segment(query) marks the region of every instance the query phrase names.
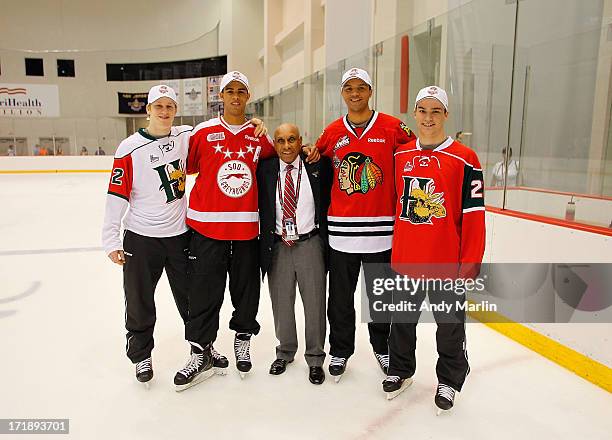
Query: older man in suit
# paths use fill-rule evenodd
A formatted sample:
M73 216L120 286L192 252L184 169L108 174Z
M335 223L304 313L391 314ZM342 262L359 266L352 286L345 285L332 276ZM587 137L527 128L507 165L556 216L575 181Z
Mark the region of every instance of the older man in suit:
M277 375L284 373L288 363L292 362L298 347L294 307L296 294L296 282L301 294L305 316L305 337L306 343L305 358L309 368L309 381L314 384L322 384L325 378L322 366L325 358L324 346L326 331L326 283L327 217L333 173L330 160L322 157L318 163L306 163L301 154L302 142L298 127L292 124L281 124L274 133L274 145L279 157L262 161L257 171L259 194L260 238L260 258L262 277L267 273L274 318L276 336L279 341L276 351L276 359L271 365L270 374Z

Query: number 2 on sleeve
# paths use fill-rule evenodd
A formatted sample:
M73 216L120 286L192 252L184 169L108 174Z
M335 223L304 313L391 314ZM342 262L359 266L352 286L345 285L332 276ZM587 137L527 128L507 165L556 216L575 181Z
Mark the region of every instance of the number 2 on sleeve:
M122 185L122 179L124 175L124 170L121 168L114 168L112 172L111 183L115 185Z

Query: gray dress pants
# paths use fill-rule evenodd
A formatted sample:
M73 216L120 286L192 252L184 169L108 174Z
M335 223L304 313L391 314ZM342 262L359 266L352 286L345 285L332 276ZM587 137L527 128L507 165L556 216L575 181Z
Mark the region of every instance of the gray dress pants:
M326 275L324 263L324 255L323 240L316 235L306 240L296 242L293 246L289 247L281 241L276 241L274 245L271 269L268 274L268 281L271 298L276 334L279 344L276 348L276 358L293 361L298 346L295 315L296 282L299 289L302 300L305 316L305 340L306 344L305 357L308 366L322 366L325 358L324 346L326 333Z

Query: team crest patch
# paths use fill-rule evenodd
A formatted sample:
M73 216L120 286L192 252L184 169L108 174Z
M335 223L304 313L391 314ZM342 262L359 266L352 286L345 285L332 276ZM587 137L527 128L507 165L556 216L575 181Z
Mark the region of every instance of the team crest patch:
M441 218L446 217L446 210L444 206L444 192L436 193L434 180L430 178L423 178L407 176L403 176L404 184L404 189L400 201L402 205L402 210L399 219L408 221L413 224L432 224L432 218Z
M399 124L401 129L406 132L408 136L413 136L413 132L412 131L404 122L400 122L400 124Z
M169 163L157 167L153 169L158 172L161 183L159 190L164 192L166 196L166 203L170 203L182 198L185 193L186 175L184 162L179 159L177 159Z
M340 160L336 154L337 150L349 145L350 143L350 138L347 136L349 135L345 135L339 139L336 143L333 149L333 158L332 163L335 168L339 168L341 163L341 161Z
M334 152L345 146L349 145L350 141L348 135L344 135L343 137L339 139L333 149Z
M216 132L212 133L209 133L207 136L207 141L209 142L213 142L218 141L225 140L225 136L224 132Z
M169 140L168 142L164 144L160 144L159 147L162 152L162 154L165 152L169 152L173 150L175 146L174 140Z
M221 166L217 174L217 183L220 190L226 195L233 198L238 198L243 196L251 189L253 181L251 170L249 168L245 163L239 160L230 160Z
M346 155L339 164L338 181L340 190L344 191L349 195L357 193L364 194L373 189L378 185L383 184L383 174L381 169L370 157L358 152L351 152Z

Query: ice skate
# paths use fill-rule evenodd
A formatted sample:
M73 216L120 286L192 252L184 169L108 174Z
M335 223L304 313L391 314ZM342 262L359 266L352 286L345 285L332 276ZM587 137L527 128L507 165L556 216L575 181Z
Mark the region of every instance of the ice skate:
M177 372L174 378L175 390L178 392L183 391L209 378L214 375L213 362L209 345L203 349L196 345L192 345L191 352L191 357L183 368Z
M436 395L434 400L437 407L437 415L450 410L454 405L454 403L456 392L453 388L443 383L439 383L437 387Z
M135 367L136 371L136 377L139 382L143 383L145 388L149 390L150 382L153 377L152 360L150 356L148 358L144 360L137 363Z
M377 361L379 366L384 374L387 375L388 371L389 363L389 354L385 354L379 353L374 352L374 355Z
M229 366L229 362L227 358L221 354L216 351L215 349L211 344L211 354L213 361L213 367L215 374L220 375L226 375L228 366Z
M335 382L338 383L340 380L346 369L347 362L348 358L338 357L332 356L330 362L329 367L329 371L330 375L334 377Z
M250 356L250 340L252 335L248 333L236 333L234 341L234 348L236 360L236 366L239 372L241 379L244 379L250 371L252 367Z
M392 375L387 377L382 383L383 389L387 394L387 400L391 400L395 398L413 383L413 378L407 378L403 379L398 376Z

